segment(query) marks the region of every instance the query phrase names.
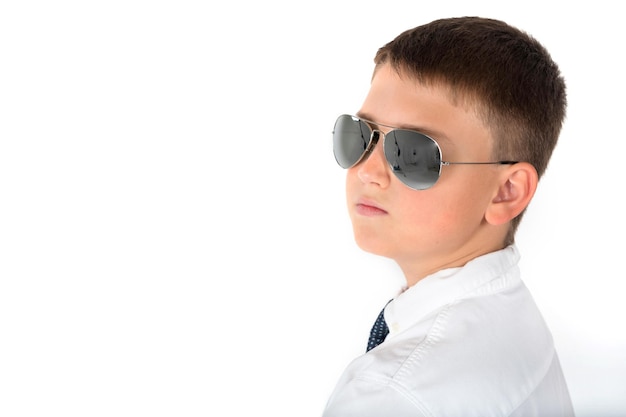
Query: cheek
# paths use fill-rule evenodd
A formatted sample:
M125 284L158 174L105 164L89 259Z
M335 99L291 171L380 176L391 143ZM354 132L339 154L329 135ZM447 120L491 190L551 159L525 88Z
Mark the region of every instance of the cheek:
M413 193L420 193L412 198L401 198L402 204L398 206L399 211L395 213L398 220L398 232L406 236L410 236L418 241L432 241L441 235L442 229L448 227L452 215L445 210L442 210L441 204L436 204L437 200L432 198L426 193L422 191L413 191Z
M359 184L359 180L358 178L357 171L355 168L351 168L346 171L346 184L345 182L346 190L346 194L348 198L354 193L356 188Z
M452 233L456 233L476 222L480 222L480 217L466 199L448 193L440 194L433 194L429 193L404 205L404 213L403 217L407 224L407 229L410 227L416 232L423 234L428 234L431 239L438 240Z
M468 239L483 225L485 208L481 198L475 193L466 188L465 190L458 190L454 198L442 199L436 210L438 210L438 214L434 216L438 227L442 236L451 241Z

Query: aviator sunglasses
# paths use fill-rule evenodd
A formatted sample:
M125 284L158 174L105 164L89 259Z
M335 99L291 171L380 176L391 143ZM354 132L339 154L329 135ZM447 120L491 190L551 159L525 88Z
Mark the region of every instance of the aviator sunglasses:
M442 165L477 165L500 164L514 164L518 161L472 162L455 162L443 161L441 149L436 141L430 137L417 131L398 129L350 115L340 115L336 121L333 132L333 151L336 160L341 167L346 169L354 166L366 158L374 149L381 136L383 140L384 155L393 173L399 180L410 188L416 190L424 190L433 186L440 176ZM377 129L372 129L370 125L392 128L386 134Z

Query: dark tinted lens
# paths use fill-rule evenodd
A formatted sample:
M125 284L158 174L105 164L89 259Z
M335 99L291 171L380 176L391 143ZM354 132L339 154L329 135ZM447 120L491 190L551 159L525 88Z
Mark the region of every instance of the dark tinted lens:
M405 184L411 188L418 190L430 188L436 182L439 177L440 171L441 153L439 148L435 141L424 135L417 132L404 130L392 130L386 135L384 143L384 149L385 155L395 175Z
M367 124L355 117L348 115L342 115L336 121L333 133L333 150L335 158L340 166L344 168L349 168L358 162L367 148L371 135L371 130Z

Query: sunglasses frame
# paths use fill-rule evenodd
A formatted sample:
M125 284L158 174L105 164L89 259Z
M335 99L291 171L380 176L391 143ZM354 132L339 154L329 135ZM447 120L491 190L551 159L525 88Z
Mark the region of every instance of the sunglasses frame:
M348 117L357 123L361 121L365 122L371 132L369 140L365 149L357 161L344 169L349 169L357 165L364 160L372 153L382 136L382 144L384 148L385 137L394 131L402 131L415 133L428 139L436 146L439 154L439 170L437 178L430 186L423 188L415 188L407 184L402 178L398 176L397 171L393 169L386 155L385 159L394 174L403 184L412 189L417 190L424 190L430 188L435 185L441 174L441 167L452 165L513 165L520 161L507 160L479 162L460 162L444 161L442 158L443 155L440 146L437 141L428 135L416 130L399 128L379 123L353 115L343 114L338 117L335 123L335 127L338 121L343 117ZM379 127L385 127L391 129L386 134L379 129L372 128L372 124ZM336 133L333 130L333 135Z

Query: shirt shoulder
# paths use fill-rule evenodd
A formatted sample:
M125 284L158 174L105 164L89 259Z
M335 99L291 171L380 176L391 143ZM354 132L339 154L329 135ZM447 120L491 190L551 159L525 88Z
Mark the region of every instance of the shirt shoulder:
M558 362L549 330L526 288L522 285L457 300L434 311L370 352L356 359L346 370L335 393L329 402L329 415L396 416L486 416L534 415L528 409L571 409L562 372L554 364ZM344 407L340 415L331 413ZM559 396L547 395L559 391ZM348 410L357 410L355 414L349 414Z

